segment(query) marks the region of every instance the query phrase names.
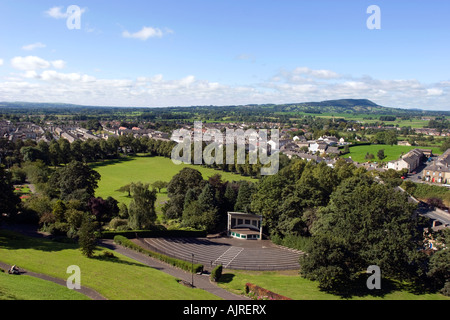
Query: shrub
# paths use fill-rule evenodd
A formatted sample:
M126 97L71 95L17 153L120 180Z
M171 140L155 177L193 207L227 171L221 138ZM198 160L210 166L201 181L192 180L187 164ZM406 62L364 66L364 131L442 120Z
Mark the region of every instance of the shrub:
M212 281L216 282L220 279L222 275L223 267L222 265L217 265L211 272L211 273L210 277Z
M125 237L117 234L114 238L114 242L118 244L131 249L147 255L154 258L158 259L171 265L187 271L194 273L203 272L203 264L196 264L192 265L192 263L187 261L170 257L163 254L157 253L147 249L145 249Z
M127 219L113 218L110 222L109 224L110 228L116 230L120 227L126 226L128 225L128 221Z

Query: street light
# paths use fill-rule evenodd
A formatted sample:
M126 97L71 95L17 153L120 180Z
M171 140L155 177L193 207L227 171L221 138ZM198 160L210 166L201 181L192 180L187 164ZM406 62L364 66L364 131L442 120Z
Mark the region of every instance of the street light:
M194 266L193 268L194 260L194 255L192 252L192 264L191 271L192 279L191 284L193 288L194 286Z

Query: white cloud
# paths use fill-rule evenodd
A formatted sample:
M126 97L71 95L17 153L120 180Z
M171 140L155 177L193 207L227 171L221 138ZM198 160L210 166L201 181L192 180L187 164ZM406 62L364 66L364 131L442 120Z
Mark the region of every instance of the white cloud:
M427 89L427 95L430 96L439 96L443 94L443 90L438 88L429 88L431 89Z
M36 42L38 43L35 43L23 46L22 49L27 51L31 51L38 48L45 48L46 46L46 45L40 42Z
M162 30L158 28L146 27L144 26L141 30L134 33L130 33L129 31L123 31L121 35L125 38L130 38L139 39L143 41L144 41L150 38L161 38L165 35L168 34L173 33L173 31L169 29Z
M56 6L58 7L53 7L44 12L49 17L56 19L66 19L68 18L70 14L67 11L68 10L66 9L65 9L61 6ZM81 8L80 10L80 14L82 14L86 12L86 8ZM67 10L65 11L62 10Z
M45 10L46 15L53 18L58 19L63 19L68 17L68 16L67 12L62 12L63 7L53 7L46 11Z
M244 85L229 85L197 78L193 75L168 80L161 74L140 76L134 79L104 79L81 73L65 73L50 69L59 64L54 61L50 62L32 57L21 58L15 67L26 72L0 80L0 95L5 101L12 100L76 103L90 105L131 106L153 107L205 105L243 105L251 103L289 103L349 98L359 99L364 98L369 99L378 104L389 107L450 110L450 82L444 81L434 84L426 84L414 79L399 79L395 80L375 79L367 76L359 78L349 76L336 79L318 79L316 73L310 71L302 73L303 81L292 80L294 73L300 71L295 69L276 75L263 82Z
M43 59L36 56L28 56L26 57L15 57L11 60L11 64L15 69L27 71L28 70L46 69L50 67L51 65L49 62Z
M2 59L0 59L0 65L1 67L4 63L4 60Z
M32 71L40 69L47 69L51 67L58 69L64 68L66 63L62 60L48 61L39 57L35 56L28 56L24 57L18 56L11 59L11 63L12 67L19 70L28 71Z
M65 67L66 63L65 61L61 60L56 60L51 62L52 66L56 69L63 69Z
M329 70L315 70L305 67L299 67L295 69L294 68L293 74L302 74L311 76L315 78L322 79L336 79L341 77L339 74L333 71Z
M45 70L39 77L39 78L45 81L52 81L73 82L92 82L96 80L95 77L87 76L89 75L84 75L77 73L59 73L53 70Z

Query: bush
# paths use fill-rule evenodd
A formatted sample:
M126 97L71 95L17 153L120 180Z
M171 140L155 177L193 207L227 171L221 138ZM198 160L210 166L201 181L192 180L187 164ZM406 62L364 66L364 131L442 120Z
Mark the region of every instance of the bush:
M309 237L291 235L287 235L283 237L282 237L278 235L272 235L271 237L271 241L276 244L282 246L293 249L302 251L306 251L306 249L311 241L311 238Z
M147 255L154 258L158 259L171 265L190 272L193 273L198 273L203 271L203 264L194 264L194 265L190 262L174 258L158 253L152 251L141 247L125 237L117 234L114 238L114 242L118 244L131 249Z
M222 275L223 267L222 265L217 265L211 272L211 273L210 277L212 281L216 282L220 279Z
M109 226L110 228L115 230L119 229L119 227L127 226L128 224L128 220L126 219L114 218L110 221ZM124 230L123 228L122 230Z

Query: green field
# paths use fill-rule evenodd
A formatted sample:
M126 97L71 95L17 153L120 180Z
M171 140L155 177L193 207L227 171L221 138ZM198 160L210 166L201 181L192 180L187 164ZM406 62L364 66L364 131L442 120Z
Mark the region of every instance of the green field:
M386 162L399 159L401 157L402 153L405 154L411 150L416 148L423 149L432 149L433 154L441 154L440 149L437 147L428 148L430 147L405 146L401 146L395 145L392 146L388 145L372 145L368 145L356 146L350 147L350 153L346 154L341 157L347 158L351 157L353 161L361 163L369 161L365 159L366 154L369 153L373 154L375 157L372 161L378 161L377 154L380 149L384 149L384 153L386 157L383 161Z
M202 173L204 180L216 174L220 174L223 181L255 180L248 177L244 177L240 175L199 166L182 164L178 165L174 164L171 159L162 157L130 157L120 161L107 161L96 164L92 166L101 176L96 192L96 196L104 198L111 196L120 202L128 205L131 199L124 193L115 191L123 186L132 182L140 182L152 184L154 182L159 180L169 182L172 178L176 174L185 167L190 167L196 169ZM158 195L156 207L158 213L163 202L167 200L167 193L163 188Z
M298 275L298 272L266 272L246 271L226 270L219 282L219 286L237 294L244 294L245 283L251 283L257 285L266 289L294 300L337 300L344 299L339 296L321 291L318 287L318 283L305 279ZM412 290L392 288L394 289L382 291L382 293L372 292L367 289L365 294L351 297L351 299L358 300L450 300L450 298L441 294L433 293L424 293L420 294L412 293ZM383 290L383 280L381 286Z
M340 118L349 121L356 121L362 123L372 124L376 122L380 122L380 117L384 115L380 114L370 114L370 115L362 113L330 113L332 112L317 114L311 114L303 112L293 112L291 113L294 117L290 120L296 120L295 116L313 116L319 118L325 118L329 119L333 118L338 119ZM395 121L384 121L385 125L389 125L403 127L419 128L423 128L427 126L429 122L428 120L415 119L407 120L403 120L398 117ZM366 119L370 117L373 119ZM278 113L281 114L287 114L285 113Z
M0 261L12 265L14 264L22 268L33 272L45 274L66 280L69 276L66 272L68 266L75 265L80 266L81 274L81 285L94 289L106 298L114 300L210 300L219 299L214 295L200 289L192 289L178 283L176 278L157 270L144 265L124 256L114 252L115 258L102 258L101 251L113 252L103 248L99 248L94 258L89 259L82 255L76 244L61 243L39 238L31 238L0 230ZM22 287L15 290L10 288L6 290L10 296L20 295L19 291L23 291ZM25 279L26 286L31 286L33 290L40 290L37 284L33 284ZM0 290L2 290L2 282L0 282Z

